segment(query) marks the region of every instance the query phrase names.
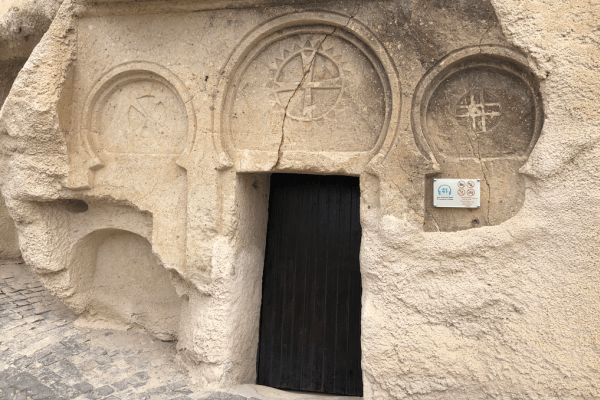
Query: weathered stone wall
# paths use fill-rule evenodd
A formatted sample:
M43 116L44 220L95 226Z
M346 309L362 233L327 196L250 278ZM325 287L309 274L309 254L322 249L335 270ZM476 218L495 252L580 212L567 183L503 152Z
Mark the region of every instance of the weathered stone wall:
M256 346L269 175L273 172L359 175L361 188L362 361L366 398L592 398L600 396L598 365L598 227L600 212L597 164L599 31L600 6L577 0L562 3L546 0L348 2L336 3L214 2L81 3L66 0L49 30L20 73L0 115L0 137L5 175L2 189L18 229L25 260L39 273L46 287L84 317L80 323L114 323L124 327L142 326L161 338L177 337L179 350L194 377L209 387L226 387L255 379ZM436 173L451 174L416 131L414 95L426 73L442 65L448 54L467 48L496 62L508 60L524 70L531 69L543 103L544 125L534 149L504 166L473 151L466 161L468 172L482 178L482 209L428 215L428 180ZM293 94L283 102L277 91L294 45L348 65L339 75L358 84L346 87L349 99L357 89L370 99L353 110L327 110L327 119L303 130L298 127L321 117L317 108L302 111ZM119 285L120 279L109 280L111 235L119 234L146 250L148 241L161 269L145 253L148 276L165 281L166 271L181 300L175 300L172 288L161 288L169 306L181 309L177 331L163 311L153 313L140 298L127 297L127 311L104 302L92 284ZM151 132L163 132L170 140L145 141ZM136 130L133 141L124 141L127 123ZM341 126L362 126L359 139ZM365 91L360 84L365 75L374 83ZM269 68L282 72L268 79ZM275 94L266 104L261 95Z
M48 0L39 2L23 0L5 0L0 3L0 109L8 95L14 81L25 62L49 26L60 5L61 1L57 0ZM4 204L4 199L0 193L0 259L15 259L21 257L17 232L13 222ZM0 179L11 174L9 170L0 169Z
M523 170L527 189L524 206L515 217L499 226L448 234L422 233L420 227L398 212L385 212L365 218L368 244L363 246L363 264L371 264L373 296L363 304L365 336L372 337L365 374L373 383L373 397L464 398L503 398L512 396L530 398L598 398L597 336L598 332L598 237L599 196L598 181L598 130L600 115L596 106L599 54L597 21L600 14L600 5L584 1L511 1L493 0L493 5L507 39L525 52L540 79L545 113L543 133Z

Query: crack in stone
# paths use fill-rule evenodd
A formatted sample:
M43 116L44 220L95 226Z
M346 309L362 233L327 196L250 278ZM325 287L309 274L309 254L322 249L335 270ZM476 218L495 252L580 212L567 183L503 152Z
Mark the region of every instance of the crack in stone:
M324 37L320 42L318 46L315 47L315 53L308 67L304 73L302 78L295 89L292 95L289 99L284 109L281 139L278 148L278 152L277 161L271 170L276 170L279 166L282 156L283 151L282 149L285 138L285 125L287 118L287 114L288 108L291 102L295 97L307 79L309 73L313 70L315 61L317 57L317 52L322 49L323 43L330 37L332 37L339 28L335 27L330 33L326 33ZM355 8L343 27L347 27L350 22L356 17L365 0L361 0L361 2L356 4Z
M491 31L492 27L493 26L489 25L485 32L484 32L480 38L479 43L479 47L481 47L483 42L483 40L487 34Z
M412 182L413 180L412 176L403 168L402 163L403 162L398 162L397 165L399 168L406 176L409 180L410 181Z
M467 133L466 135L469 141L474 156L476 156L479 162L485 183L488 188L488 194L486 222L488 226L490 223L489 214L490 216L491 194L491 188L489 184L486 172L487 168L484 160L482 160L480 149L480 143L477 137L476 144L476 149L471 138L470 134Z
M490 215L491 195L491 188L489 184L486 172L487 168L484 160L482 160L480 149L480 145L478 137L476 141L477 147L477 151L475 155L477 156L481 169L485 183L488 188L488 196L487 209L486 222L488 226L490 224L489 213ZM475 154L475 149L471 140L470 135L466 134L468 138L471 143L471 146Z
M485 170L487 170L487 166L485 166L485 162L479 156L479 160L486 185L488 188L487 217L486 215L488 227L490 224L490 217L489 219L491 204L491 189Z
M481 160L479 144L477 136L475 138L477 143L477 147L474 146L473 141L470 134L468 133L466 133L470 146L474 156L477 156Z
M337 28L335 28L330 34L326 34L324 38L320 42L316 49L312 59L311 58L310 64L303 73L304 73L302 78L295 89L292 95L289 99L284 109L283 119L282 126L282 133L280 142L278 148L278 157L273 169L276 169L279 165L281 159L282 153L282 147L284 142L285 136L285 125L287 117L288 108L292 100L294 99L298 92L305 82L309 74L313 69L316 58L317 52L322 46L325 40L334 33Z
M437 221L432 213L428 211L426 211L426 212L434 222L436 226L438 232L441 232L441 229Z

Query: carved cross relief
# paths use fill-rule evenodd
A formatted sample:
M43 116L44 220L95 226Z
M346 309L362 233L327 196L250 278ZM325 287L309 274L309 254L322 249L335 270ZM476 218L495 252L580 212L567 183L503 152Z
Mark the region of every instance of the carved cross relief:
M103 104L100 137L104 150L113 153L177 154L181 153L186 142L187 120L184 108L180 98L170 89L161 83L147 80L141 80L122 84L108 96L107 101Z
M295 44L291 52L284 50L284 60L277 59L278 68L274 82L274 90L281 105L287 109L290 102L296 102L295 107L287 111L288 116L297 120L310 121L321 118L333 108L339 99L343 89L342 71L335 59L329 53L333 54L333 47L326 51L312 48L310 41L306 41L303 48ZM327 97L323 91L334 91L333 97Z
M502 115L501 111L502 107L497 98L486 89L478 88L470 91L463 96L456 105L456 118L461 119L465 119L467 123L475 133L486 133L496 125ZM459 122L465 122L464 120Z

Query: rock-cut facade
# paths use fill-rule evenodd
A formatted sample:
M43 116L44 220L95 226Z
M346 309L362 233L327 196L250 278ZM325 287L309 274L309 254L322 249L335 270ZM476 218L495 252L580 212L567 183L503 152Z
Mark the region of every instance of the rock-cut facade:
M351 1L95 1L45 2L30 14L13 7L0 22L0 135L0 182L7 215L2 217L0 258L23 257L49 291L79 315L77 325L95 328L141 329L162 340L173 340L193 379L209 389L225 389L250 382L279 388L361 396L370 399L599 398L600 193L599 158L600 5L583 0ZM23 36L16 25L38 27Z

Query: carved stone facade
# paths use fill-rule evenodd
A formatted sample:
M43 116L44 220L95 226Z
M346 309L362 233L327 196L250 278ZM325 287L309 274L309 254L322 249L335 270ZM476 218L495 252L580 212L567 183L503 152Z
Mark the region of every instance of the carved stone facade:
M597 106L587 100L600 98L592 89L598 75L587 66L566 68L558 46L572 47L575 60L588 53L591 66L600 59L590 30L600 10L574 0L586 13L572 29L573 45L555 31L544 46L537 41L557 17L551 1L361 1L323 2L291 1L215 2L202 0L127 2L65 0L54 22L19 75L0 113L3 183L2 192L17 227L24 259L38 273L46 288L81 315L77 324L93 327L143 328L162 340L174 340L193 377L208 388L224 388L255 381L271 173L357 176L360 180L362 306L361 317L362 379L366 398L579 398L598 397L598 342L596 224L600 209L594 156L599 150L588 140L598 126ZM433 182L435 178L470 178L481 180L481 207L469 210L433 207ZM564 144L576 128L590 135L576 135L578 146ZM556 57L559 77L554 77L552 57ZM530 19L523 29L519 14ZM559 129L559 119L572 122Z

